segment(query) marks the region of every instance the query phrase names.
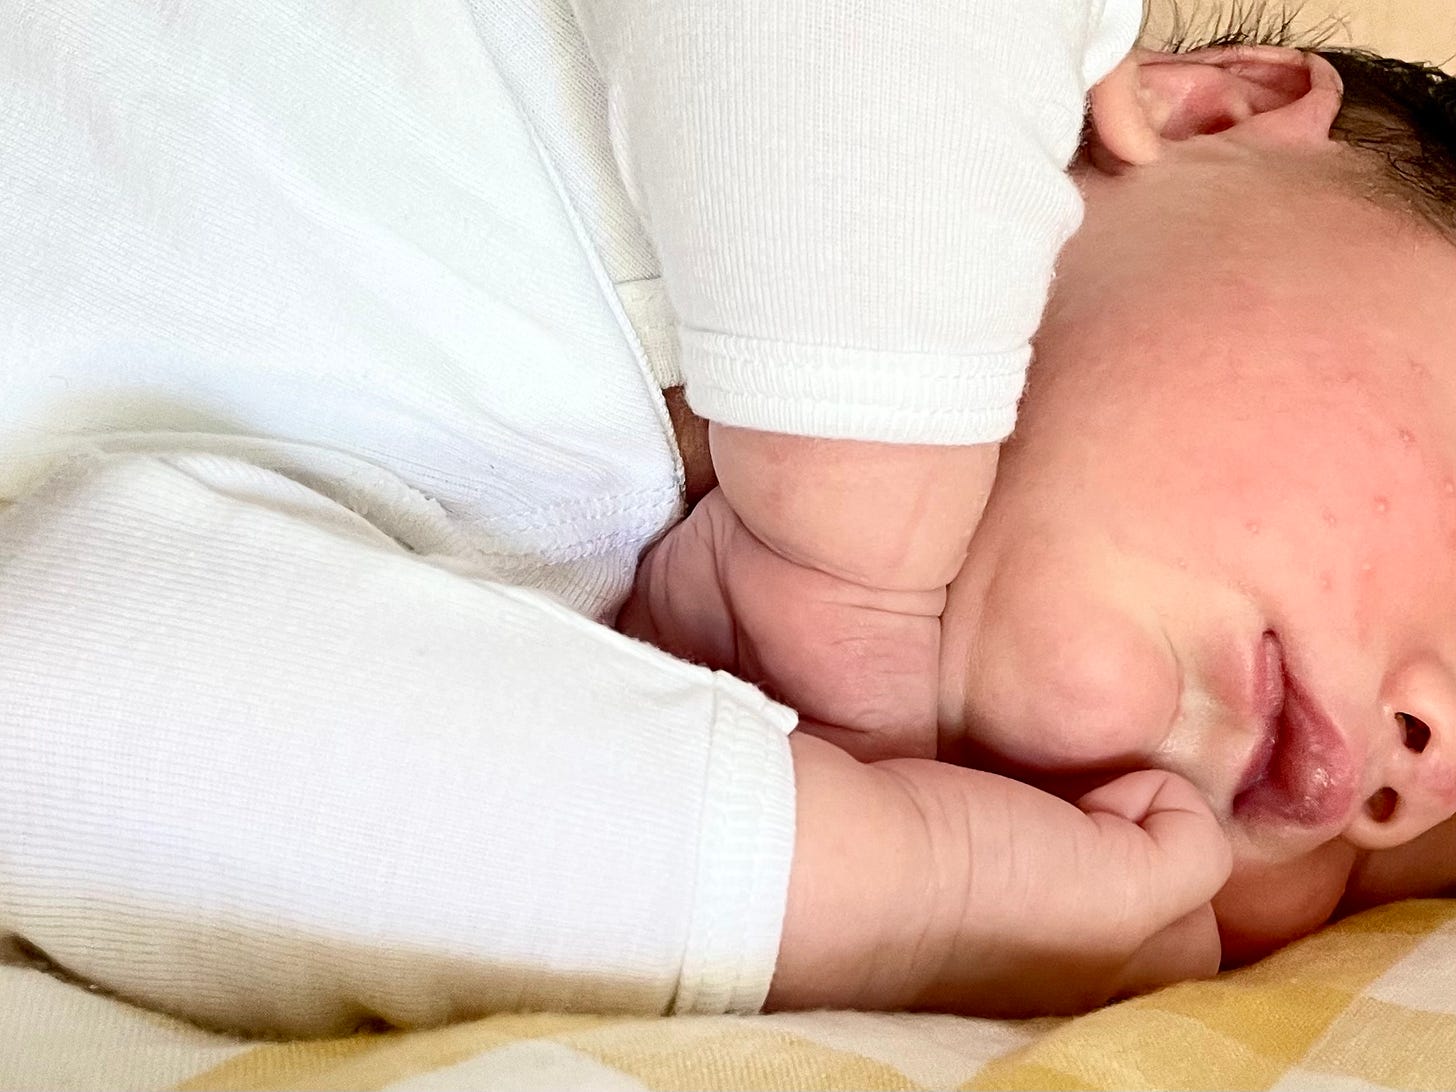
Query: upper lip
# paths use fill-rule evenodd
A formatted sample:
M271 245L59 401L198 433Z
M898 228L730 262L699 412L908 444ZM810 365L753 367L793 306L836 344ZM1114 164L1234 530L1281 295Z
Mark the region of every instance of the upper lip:
M1330 825L1347 814L1356 794L1356 770L1347 742L1322 706L1292 669L1277 635L1264 633L1255 665L1255 686L1263 731L1232 799L1234 815L1316 827Z
M1265 778L1273 755L1286 695L1282 644L1272 631L1265 631L1255 647L1245 690L1251 719L1254 723L1256 742L1235 791L1235 798Z

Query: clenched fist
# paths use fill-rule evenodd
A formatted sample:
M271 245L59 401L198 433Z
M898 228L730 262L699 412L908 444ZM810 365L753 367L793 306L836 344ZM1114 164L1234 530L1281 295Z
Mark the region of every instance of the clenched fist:
M1204 800L1187 781L1161 770L1127 774L1072 803L997 775L916 759L859 764L821 739L800 737L793 740L799 796L799 823L785 930L769 1006L780 1009L824 1006L951 1011L987 1016L1024 1016L1077 1011L1185 979L1213 976L1220 965L1220 944L1210 901L1230 874L1231 849Z
M934 447L817 440L713 426L712 455L720 485L644 559L633 594L619 616L618 627L679 656L746 677L822 726L814 729L861 759L935 755L941 614L947 585L961 565L995 475L996 446Z

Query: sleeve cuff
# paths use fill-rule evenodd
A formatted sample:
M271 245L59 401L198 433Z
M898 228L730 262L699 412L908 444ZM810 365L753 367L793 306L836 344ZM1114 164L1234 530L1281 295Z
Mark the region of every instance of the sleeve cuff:
M955 445L999 442L1011 432L1031 353L1029 344L973 355L878 351L796 344L684 329L681 333L683 370L689 403L697 414L722 424L805 436L896 443Z
M1093 5L1093 21L1083 57L1082 83L1088 90L1109 73L1136 45L1144 20L1142 0L1104 0L1099 12Z
M680 980L671 1012L706 1014L758 1011L765 1001L776 964L786 904L795 833L795 795L792 759L786 737L798 721L794 713L732 677L717 673L719 692L708 764L693 908ZM781 729L765 732L765 721Z

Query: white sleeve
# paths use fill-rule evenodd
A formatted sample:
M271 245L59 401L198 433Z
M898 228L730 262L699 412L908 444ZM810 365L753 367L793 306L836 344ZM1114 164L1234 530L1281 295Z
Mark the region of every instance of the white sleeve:
M1131 49L1141 18L1140 0L574 0L579 21L607 86L609 121L619 166L659 253L665 285L677 314L688 397L696 412L720 422L798 434L885 441L958 444L1000 440L1009 432L1057 253L1080 221L1081 201L1065 170L1079 142L1087 89Z
M795 717L737 680L682 663L596 625L534 593L459 576L408 552L357 515L291 480L230 458L88 455L0 514L0 937L120 996L217 1026L298 1034L341 1033L372 1017L408 1027L509 1008L652 1012L751 1010L762 1004L777 953L793 839L793 778L786 738Z

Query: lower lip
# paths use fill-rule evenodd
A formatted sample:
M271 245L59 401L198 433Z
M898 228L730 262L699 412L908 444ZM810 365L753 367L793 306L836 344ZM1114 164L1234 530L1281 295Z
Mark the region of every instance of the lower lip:
M1273 720L1274 727L1251 768L1250 782L1233 800L1233 815L1244 819L1316 827L1334 824L1347 816L1355 795L1355 771L1348 747L1330 719L1295 678L1282 668L1284 707Z

